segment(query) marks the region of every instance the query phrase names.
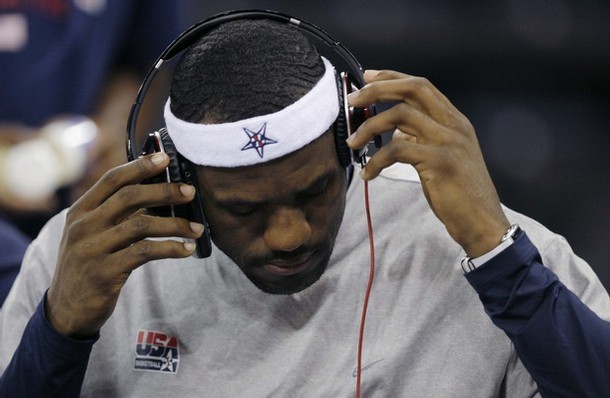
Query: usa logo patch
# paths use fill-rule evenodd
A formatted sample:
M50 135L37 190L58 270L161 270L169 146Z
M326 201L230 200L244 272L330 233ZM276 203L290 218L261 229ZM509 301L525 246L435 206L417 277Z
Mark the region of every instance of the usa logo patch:
M139 330L137 334L136 351L136 356L134 360L134 369L141 371L148 371L177 374L179 362L179 343L177 338L158 331L143 330Z

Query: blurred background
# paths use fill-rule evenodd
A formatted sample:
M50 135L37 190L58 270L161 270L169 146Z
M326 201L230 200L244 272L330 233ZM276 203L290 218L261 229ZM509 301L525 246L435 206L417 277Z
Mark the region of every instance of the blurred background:
M389 68L429 78L474 124L491 173L503 202L514 209L530 216L567 238L576 253L590 263L606 287L610 287L610 78L610 1L508 0L494 2L381 0L371 1L319 0L297 1L218 1L186 0L185 25L221 11L234 8L267 8L287 13L318 25L349 48L367 69Z

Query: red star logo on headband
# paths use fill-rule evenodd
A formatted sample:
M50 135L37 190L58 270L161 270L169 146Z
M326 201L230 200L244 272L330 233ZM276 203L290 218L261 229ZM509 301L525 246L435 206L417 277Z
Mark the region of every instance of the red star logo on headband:
M249 136L249 142L240 149L243 151L250 149L255 149L259 156L263 159L264 153L264 146L277 143L278 142L270 138L266 137L266 129L267 125L268 124L264 123L259 130L255 132L246 128L243 128L244 132Z

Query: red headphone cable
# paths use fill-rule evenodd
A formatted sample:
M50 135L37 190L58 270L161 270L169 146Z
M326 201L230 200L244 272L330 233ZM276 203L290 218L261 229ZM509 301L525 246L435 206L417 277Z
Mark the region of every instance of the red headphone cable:
M369 299L371 294L375 270L375 257L373 233L372 223L370 209L369 196L368 181L364 181L365 212L366 212L369 239L370 255L370 265L368 281L367 285L362 309L360 326L358 340L357 362L356 393L356 398L360 398L361 394L361 383L362 361L362 353L365 325Z

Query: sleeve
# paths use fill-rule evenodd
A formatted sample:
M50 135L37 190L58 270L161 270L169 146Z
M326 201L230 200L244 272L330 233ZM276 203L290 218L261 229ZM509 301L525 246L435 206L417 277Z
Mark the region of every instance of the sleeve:
M26 397L62 397L67 398L79 396L91 349L97 338L81 341L68 338L58 333L48 322L44 314L44 300L42 300L25 328L21 341L10 362L0 379L0 396L17 398Z
M554 272L543 265L541 256L526 234L522 233L511 246L482 266L466 274L467 279L477 292L487 313L495 324L505 332L511 340L520 359L537 384L543 397L596 397L607 396L610 388L610 323L601 318L575 294L562 283ZM608 295L601 286L593 295Z

